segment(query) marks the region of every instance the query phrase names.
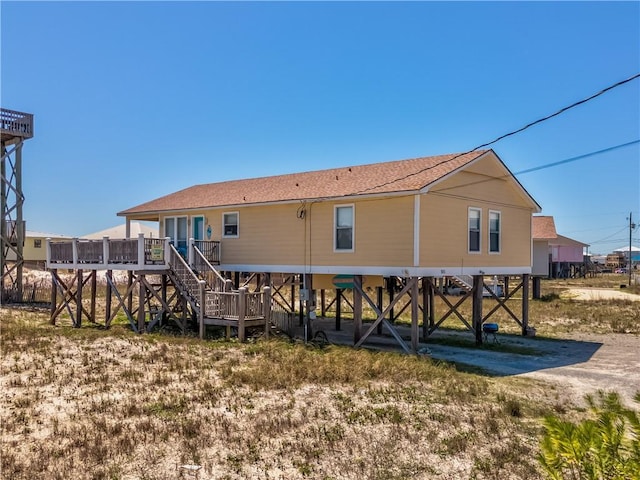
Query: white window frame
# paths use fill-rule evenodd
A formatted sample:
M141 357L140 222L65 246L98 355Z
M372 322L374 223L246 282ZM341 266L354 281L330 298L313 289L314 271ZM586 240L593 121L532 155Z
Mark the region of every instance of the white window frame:
M34 239L34 240L33 248L40 249L38 248L42 248L42 239Z
M333 249L334 253L353 253L355 250L355 204L341 204L339 205L334 205L334 211L333 228L332 226L333 234ZM351 237L351 249L338 248L337 243L338 223L338 208L351 208L352 214Z
M170 216L163 217L163 225L162 227L164 236L168 236L171 240L176 249L184 255L185 255L188 247L189 239L189 233L190 225L189 216L185 215L174 215ZM186 225L186 235L184 239L179 238L179 219L185 219ZM173 232L167 235L167 219L173 219Z
M227 212L223 212L222 215L222 238L239 238L239 212L237 211L229 211ZM225 220L225 219L227 215L236 215L236 234L234 235L227 235L225 225L226 227Z
M481 254L482 250L482 214L482 209L477 207L468 207L466 227L467 234L468 254ZM479 213L478 228L478 250L471 250L471 241L470 237L471 231L469 224L469 219L470 221L472 211Z
M502 218L501 211L495 210L489 210L488 219L488 253L496 255L501 253L502 233ZM498 218L498 229L497 233L498 237L498 249L495 251L491 250L491 237L492 233L491 226L491 220L492 214L497 214Z

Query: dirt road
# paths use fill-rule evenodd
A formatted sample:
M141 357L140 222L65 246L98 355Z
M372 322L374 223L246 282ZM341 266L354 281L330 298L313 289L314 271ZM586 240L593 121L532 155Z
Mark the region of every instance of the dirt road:
M633 405L632 399L635 393L640 391L640 336L634 335L612 334L603 335L591 334L579 334L567 340L544 340L533 338L522 338L513 336L500 336L501 343L533 348L540 351L541 355L526 355L498 352L490 350L460 348L433 344L429 345L433 358L463 363L479 367L493 374L504 375L520 375L539 379L557 384L560 389L568 389L575 401L580 402L586 393L593 393L599 389L617 391L628 405Z

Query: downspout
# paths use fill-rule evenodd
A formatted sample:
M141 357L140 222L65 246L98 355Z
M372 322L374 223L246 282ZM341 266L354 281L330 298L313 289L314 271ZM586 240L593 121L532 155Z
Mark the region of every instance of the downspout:
M420 208L421 198L420 194L414 195L414 218L413 253L413 265L416 269L420 266Z

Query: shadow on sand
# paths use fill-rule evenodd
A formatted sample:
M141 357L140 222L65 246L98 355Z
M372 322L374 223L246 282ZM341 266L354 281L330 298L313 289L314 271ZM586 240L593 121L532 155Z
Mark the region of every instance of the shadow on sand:
M589 361L603 344L598 342L520 337L516 335L498 334L499 345L493 344L491 336L485 346L475 347L473 334L467 331L439 329L425 342L420 342L419 351L428 350L428 356L434 359L454 363L462 370L469 370L477 373L482 372L494 376L508 376L579 364ZM336 330L335 319L319 318L311 321L312 333L322 331L331 344L347 346L353 346L353 321L342 319L340 331ZM382 334L378 335L374 332L363 345L363 348L385 351L403 352L396 341L384 328ZM410 331L408 326L398 324L395 328L410 346ZM302 328L295 332L302 338ZM364 323L363 333L370 324Z

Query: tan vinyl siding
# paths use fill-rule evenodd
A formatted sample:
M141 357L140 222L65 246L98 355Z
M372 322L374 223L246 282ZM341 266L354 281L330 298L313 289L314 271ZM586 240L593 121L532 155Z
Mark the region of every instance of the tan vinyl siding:
M513 184L502 179L493 179L475 173L459 172L457 175L439 184L421 198L420 243L420 266L425 267L453 266L458 267L515 267L531 264L531 207L525 203L523 197ZM468 211L469 207L481 209L481 248L479 253L468 253ZM489 254L489 210L501 212L500 254Z
M300 265L304 264L305 236L305 219L298 219L297 212L300 205L290 204L288 205L273 205L216 210L208 213L211 220L212 227L216 233L215 240L221 240L222 263L231 264L256 265ZM221 238L222 228L222 214L234 211L239 213L238 238Z
M370 200L319 203L313 205L311 217L312 221L312 261L314 265L331 265L344 266L348 265L379 266L412 265L413 259L413 195ZM354 236L354 252L333 252L334 220L334 206L353 204L355 221Z
M222 240L222 263L237 265L307 265L348 266L352 265L377 266L413 265L413 195L393 198L347 202L327 202L306 204L304 218L298 218L300 204L259 206L205 211L206 224L212 226L212 240ZM354 252L334 252L334 205L354 205ZM221 238L222 214L236 210L239 214L239 238Z

